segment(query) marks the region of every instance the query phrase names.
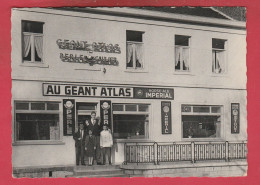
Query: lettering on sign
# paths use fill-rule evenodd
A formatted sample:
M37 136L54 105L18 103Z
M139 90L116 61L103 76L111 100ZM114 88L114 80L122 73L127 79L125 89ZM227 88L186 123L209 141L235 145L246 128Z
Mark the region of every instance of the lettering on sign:
M69 99L64 99L63 102L63 120L64 122L63 127L64 135L72 135L74 133L75 125L75 100Z
M112 115L111 105L111 101L107 100L101 100L100 103L100 109L101 121L101 125L104 126L104 125L109 127L111 130L111 122L112 118L111 113Z
M112 53L116 54L120 54L121 50L118 44L108 44L101 42L96 43L98 42L89 43L86 41L79 41L71 40L63 39L65 40L59 39L56 42L59 48L59 49L66 50L71 50L84 51L88 53L86 54L78 54L60 53L60 57L61 61L65 62L76 63L88 64L92 66L96 64L101 65L110 65L117 66L120 64L119 63L116 57L98 56L92 54L95 52Z
M234 134L238 134L240 131L240 108L239 103L231 103L231 133Z
M110 86L97 86L93 85L65 84L63 84L43 83L43 95L46 96L68 96L89 97L93 97L116 98L124 98L147 99L160 99L173 100L174 98L174 89L166 88L158 88L132 87Z
M172 132L171 114L171 102L167 102L163 101L161 103L161 112L162 120L161 118L162 122L162 134L171 134Z
M115 53L120 54L121 52L121 50L118 44L107 44L103 42L98 42L88 43L88 41L79 41L63 39L58 39L56 42L58 46L60 49L75 50L87 51L91 53L94 52L100 52L111 53Z
M169 88L142 88L136 87L134 93L135 91L135 96L136 98L145 99L174 99L174 90Z
M43 86L43 95L48 96L72 96L91 97L109 97L128 98L132 98L133 96L133 88L123 87L113 87L107 86L109 87L97 86L79 85L75 85L55 84L48 84L44 83Z

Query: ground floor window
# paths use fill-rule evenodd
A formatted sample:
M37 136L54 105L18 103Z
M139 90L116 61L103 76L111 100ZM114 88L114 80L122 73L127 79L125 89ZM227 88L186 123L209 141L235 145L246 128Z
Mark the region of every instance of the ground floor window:
M149 128L149 105L145 104L113 104L113 130L114 138L129 139L135 139L148 138Z
M183 138L220 138L221 136L221 120L223 119L222 110L222 106L208 106L202 105L204 106L198 105L182 105L182 122Z
M55 102L15 102L15 123L16 139L17 141L30 140L60 140L60 132L59 103Z

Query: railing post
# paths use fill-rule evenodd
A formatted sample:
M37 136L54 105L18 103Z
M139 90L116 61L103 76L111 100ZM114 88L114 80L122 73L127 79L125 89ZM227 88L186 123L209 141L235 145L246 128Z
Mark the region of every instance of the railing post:
M154 149L154 164L157 165L159 164L158 157L158 144L155 142L153 146L155 147L153 147Z
M225 151L226 149L225 153L226 157L225 156L225 161L228 162L229 160L229 144L227 140L225 143Z
M124 162L127 166L127 150L126 143L124 143Z
M138 166L139 153L138 155L138 147L137 142L135 146L136 146L136 160Z
M193 142L191 142L191 162L194 163L195 163L195 143Z

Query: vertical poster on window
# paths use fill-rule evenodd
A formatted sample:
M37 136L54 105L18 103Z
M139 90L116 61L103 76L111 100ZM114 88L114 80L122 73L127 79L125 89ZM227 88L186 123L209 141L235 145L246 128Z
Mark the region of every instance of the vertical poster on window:
M162 129L162 134L171 134L172 132L171 114L171 102L169 101L162 101L161 104L161 113Z
M234 134L239 134L240 130L240 107L239 103L231 103L231 133Z
M101 123L102 127L104 125L108 126L109 129L111 129L112 116L111 115L112 111L110 110L112 109L111 105L111 101L107 100L100 100L100 113Z
M73 99L63 99L63 125L64 135L66 136L73 135L73 134L75 130L75 100Z

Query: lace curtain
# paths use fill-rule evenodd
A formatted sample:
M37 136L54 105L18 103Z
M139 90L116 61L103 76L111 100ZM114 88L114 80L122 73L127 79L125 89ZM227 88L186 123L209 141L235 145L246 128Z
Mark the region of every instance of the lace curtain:
M224 51L214 51L213 49L212 56L212 71L215 73L223 73L225 69L224 56Z
M140 68L143 67L142 59L143 55L143 49L142 44L135 44L131 43L129 44L128 42L127 47L127 67L133 67L135 61L135 66L136 68Z
M31 46L31 35L24 35L23 38L23 57L27 57L29 53Z
M34 42L37 53L40 59L42 59L43 49L43 40L42 36L35 36L34 38Z

